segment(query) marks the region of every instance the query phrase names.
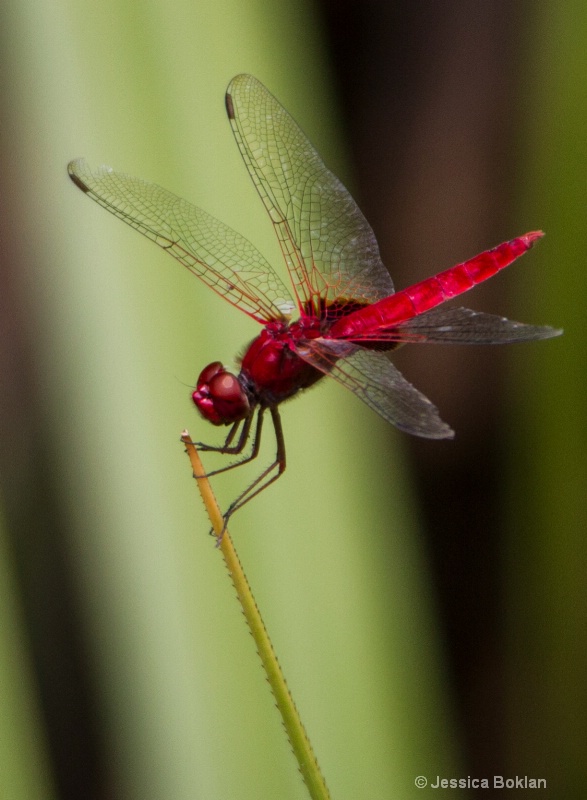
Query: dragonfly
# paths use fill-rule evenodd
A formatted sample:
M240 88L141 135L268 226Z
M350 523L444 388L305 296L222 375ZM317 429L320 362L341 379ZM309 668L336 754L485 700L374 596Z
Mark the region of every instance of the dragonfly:
M100 205L164 249L214 291L263 327L243 353L238 374L229 371L219 360L208 364L198 377L192 399L204 419L217 426L231 426L221 445L198 444L202 449L226 454L237 459L207 475L217 474L254 460L259 453L263 423L267 411L272 419L276 443L275 458L228 507L224 520L283 475L286 465L286 451L279 406L327 376L351 391L385 420L411 435L444 440L455 436L430 400L408 382L390 360L390 353L405 343L496 344L546 339L563 333L554 327L530 325L462 307L443 304L498 273L531 248L543 234L538 230L515 238L396 293L372 229L346 188L325 164L297 123L260 81L248 74L233 77L225 94L226 111L239 151L276 233L292 287L291 293L265 257L245 237L189 202L152 183L103 167L92 171L83 158L71 162L67 169L74 184Z

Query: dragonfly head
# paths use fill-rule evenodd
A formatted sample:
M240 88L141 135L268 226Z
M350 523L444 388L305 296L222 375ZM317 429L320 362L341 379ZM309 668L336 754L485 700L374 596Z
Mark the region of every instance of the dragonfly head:
M250 414L250 402L245 390L239 381L238 377L226 370L220 362L212 362L200 373L195 390L192 394L193 401L204 418L216 425L229 425L244 419Z

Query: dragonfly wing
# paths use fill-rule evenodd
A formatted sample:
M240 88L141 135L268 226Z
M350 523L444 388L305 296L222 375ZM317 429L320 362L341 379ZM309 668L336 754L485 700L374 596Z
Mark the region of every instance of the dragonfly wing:
M438 307L423 313L397 326L393 341L469 344L502 344L550 338L561 334L562 330L546 326L530 325L510 320L499 316L460 307L454 308Z
M249 315L260 322L287 317L294 306L289 292L271 266L251 243L238 233L199 208L156 185L103 167L92 172L83 158L68 164L68 172L74 183L96 202L167 251L217 293Z
M451 438L455 435L450 427L440 419L437 408L428 399L406 380L384 353L361 348L348 343L312 340L297 347L297 353L302 359L336 380L352 392L387 421L407 433L432 439Z
M373 231L345 187L326 167L317 152L294 120L260 82L250 75L238 75L229 84L226 97L227 111L239 149L252 179L276 230L301 310L318 315L323 307L319 300L333 301L339 299L373 302L393 293L392 281L380 258L379 250Z

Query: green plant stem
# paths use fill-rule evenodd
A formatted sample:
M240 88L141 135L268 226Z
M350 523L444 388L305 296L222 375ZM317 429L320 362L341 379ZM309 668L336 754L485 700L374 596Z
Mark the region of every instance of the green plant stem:
M225 561L246 621L252 635L294 754L298 762L301 774L312 800L330 800L330 795L281 669L255 600L228 531L223 529L224 521L217 502L203 468L198 452L187 431L184 431L181 438L185 445L202 498L219 543L219 548Z

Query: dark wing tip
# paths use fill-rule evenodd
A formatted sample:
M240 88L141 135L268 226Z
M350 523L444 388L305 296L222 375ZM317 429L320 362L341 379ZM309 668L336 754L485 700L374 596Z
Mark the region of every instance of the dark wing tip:
M229 120L235 120L235 115L233 103L231 94L228 91L225 96L225 104L227 113Z
M83 182L79 174L79 167L85 163L83 159L77 159L70 162L67 167L69 176L73 183L86 194L89 190L89 187Z
M253 76L247 73L241 73L234 76L229 83L227 89L225 96L225 104L228 117L231 121L235 119L235 114L234 103L232 94L233 90L240 92L250 84L260 83Z

